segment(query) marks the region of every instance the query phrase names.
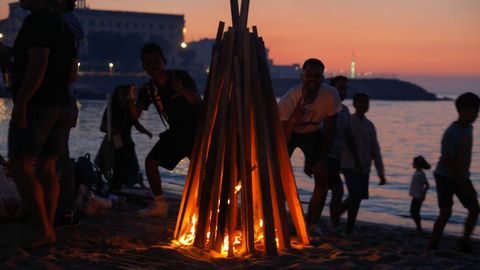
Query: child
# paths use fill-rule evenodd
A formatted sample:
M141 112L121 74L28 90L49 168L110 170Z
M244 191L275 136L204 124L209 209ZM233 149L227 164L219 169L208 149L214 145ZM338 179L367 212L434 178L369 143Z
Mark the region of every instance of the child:
M416 225L417 232L422 232L420 211L422 204L425 199L426 193L429 187L429 184L423 169L430 169L431 167L429 163L421 155L414 158L412 166L416 170L412 177L409 194L412 198L410 210L410 214Z
M468 209L468 216L465 224L463 237L459 244L461 250L468 253L472 252L470 238L478 218L480 209L476 191L470 179L470 169L473 141L473 124L478 116L480 104L480 98L475 94L468 92L459 96L455 102L455 104L458 114L458 119L449 126L443 135L441 143L441 155L434 173L436 184L438 203L440 209L440 213L435 223L430 244L430 249L437 249L445 227L452 213L453 199L454 193L466 209Z
M383 186L386 182L383 163L379 143L377 137L375 125L365 116L369 109L369 95L365 93L356 93L353 98L353 105L355 109L355 114L352 114L350 118L351 127L358 155L358 163L348 148L344 148L341 165L349 193L348 197L341 206L341 213L348 211L347 216L346 234L349 235L353 234L355 224L361 201L369 198L369 178L371 165L373 160L380 180L379 184Z

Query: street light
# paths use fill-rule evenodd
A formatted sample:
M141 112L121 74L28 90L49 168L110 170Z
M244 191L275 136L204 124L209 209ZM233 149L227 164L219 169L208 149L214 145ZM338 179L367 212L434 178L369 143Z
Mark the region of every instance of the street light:
M180 46L181 46L181 48L185 49L189 46L188 45L186 42L182 42Z
M108 64L110 74L111 73L113 73L114 67L114 63L110 62Z
M1 32L0 35L0 40L2 40L4 36Z

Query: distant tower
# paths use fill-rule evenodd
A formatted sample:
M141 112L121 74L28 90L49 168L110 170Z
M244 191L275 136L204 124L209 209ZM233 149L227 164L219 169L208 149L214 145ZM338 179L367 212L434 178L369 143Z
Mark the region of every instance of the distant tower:
M351 73L350 77L351 79L355 79L356 73L356 67L355 56L355 52L352 53L351 69Z
M87 0L77 0L76 5L78 10L79 9L81 10L88 9L88 7L86 1Z

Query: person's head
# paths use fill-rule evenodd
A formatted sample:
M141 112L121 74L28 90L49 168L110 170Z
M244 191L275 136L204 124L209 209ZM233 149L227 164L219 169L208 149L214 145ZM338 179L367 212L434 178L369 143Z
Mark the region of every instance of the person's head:
M348 89L348 78L342 75L338 75L340 76L333 77L330 81L330 85L336 88L342 101L346 98Z
M76 6L76 1L78 0L59 0L58 11L62 13L68 13L73 12Z
M368 94L367 93L359 92L353 96L353 105L357 114L362 116L366 114L367 111L368 113L369 107L369 102L370 98Z
M415 157L414 156L412 166L416 169L430 169L431 167L431 166L422 155L420 155Z
M20 0L20 7L26 10L32 11L36 10L40 8L57 8L61 0Z
M143 68L147 74L155 80L160 77L164 77L166 61L162 51L159 45L152 43L147 43L141 48L140 56L142 63Z
M470 92L466 92L458 97L455 102L456 109L459 114L459 119L468 123L473 123L477 119L479 111L480 104L480 100L479 96L475 94Z
M127 98L129 94L130 85L120 85L115 88L115 89L112 96L112 103L116 105L114 106L125 107L127 104Z
M306 60L303 65L302 70L300 77L303 83L303 88L309 93L316 96L317 91L319 90L324 80L324 71L325 67L323 63L319 60L314 58L309 58L311 59Z

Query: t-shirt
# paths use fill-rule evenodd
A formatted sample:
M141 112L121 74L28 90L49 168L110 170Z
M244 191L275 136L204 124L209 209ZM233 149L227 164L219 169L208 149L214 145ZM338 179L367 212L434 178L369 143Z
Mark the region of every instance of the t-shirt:
M340 98L336 89L323 83L315 99L312 103L306 104L304 108L306 111L305 115L293 126L293 132L298 133L310 133L322 129L323 121L327 116L332 116L338 113L342 108ZM302 84L288 91L279 101L279 112L281 121L288 121L295 108L302 97Z
M441 154L435 170L435 174L451 179L453 178L453 174L447 166L446 155L453 155L455 164L456 167L464 178L464 180L469 179L470 175L469 166L470 168L473 140L473 127L470 123L467 127L461 127L457 122L453 122L446 130L443 135L441 143Z
M373 161L378 175L384 175L384 168L379 144L375 127L371 121L365 117L363 119L353 114L350 117L351 128L361 164L362 172L369 174L371 169L372 159ZM355 160L350 152L348 148L344 148L343 151L341 164L342 168L351 169L355 169Z
M197 90L195 82L187 72L183 70L168 70L169 74L166 86L159 88L151 81L144 85L140 90L138 96L137 104L143 104L143 110L148 110L149 106L153 103L159 113L165 118L171 129L195 129L200 111L200 106L191 103L174 89L172 85L173 77L175 77L181 80L184 87L193 92L197 93Z
M418 199L422 199L425 197L426 191L425 186L426 186L428 182L425 174L424 171L420 170L416 170L412 177L411 183L409 191L409 195L414 198Z
M334 139L332 147L329 153L329 157L331 157L337 160L341 160L342 153L345 142L345 129L350 128L351 124L350 123L350 113L348 107L342 104L342 109L337 115L335 131Z
M39 87L29 101L27 106L57 105L70 105L70 100L68 87L73 61L76 56L73 35L64 21L61 15L47 9L41 9L32 13L26 17L19 32L14 45L13 91L13 98L15 99L23 83L29 60L28 55L29 50L33 48L49 48L48 63L44 77Z

